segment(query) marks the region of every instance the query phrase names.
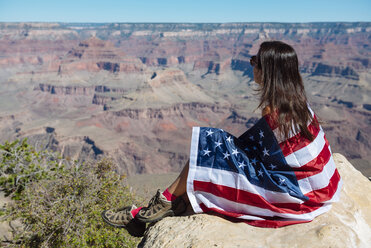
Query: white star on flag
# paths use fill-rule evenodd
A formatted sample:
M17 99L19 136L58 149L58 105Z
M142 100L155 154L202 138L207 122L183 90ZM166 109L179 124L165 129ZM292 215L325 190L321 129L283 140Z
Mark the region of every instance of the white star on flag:
M253 136L248 137L251 138L249 139L253 141L254 139L254 137Z
M259 141L260 146L262 146L263 142L264 141Z
M223 153L224 156L223 159L227 159L225 158L229 159L230 154L227 152Z
M241 164L241 162L238 162L239 166L239 168L242 168L246 166L246 163L245 165L243 160Z
M231 142L232 140L231 136L230 135L227 139L228 142Z
M206 155L210 156L209 153L212 152L207 149L202 151L204 152L204 155L202 156L206 156Z
M213 143L217 144L216 145L215 149L216 148L219 147L223 144L222 143L218 141Z
M253 158L251 161L252 164L256 165L257 160L255 159L257 158Z
M271 164L270 165L271 170L273 170L277 167L275 165Z
M207 136L211 135L215 132L212 132L211 128L210 130L206 131L207 132Z
M261 129L259 133L261 139L262 138L264 137L264 133Z
M268 151L265 147L263 151L265 157L266 156L270 156L268 152L269 152L269 149Z
M281 186L285 181L285 179L279 178L280 182L279 183Z
M258 176L260 176L258 177L263 176L263 172L262 169L259 169L258 172Z
M232 155L237 155L239 153L237 149L232 149Z

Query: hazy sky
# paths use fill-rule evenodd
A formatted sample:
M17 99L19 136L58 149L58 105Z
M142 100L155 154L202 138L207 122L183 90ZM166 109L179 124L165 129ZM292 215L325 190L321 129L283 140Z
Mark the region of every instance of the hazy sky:
M182 0L109 0L0 0L0 22L72 22L218 22L302 22L371 21L371 0L252 0Z

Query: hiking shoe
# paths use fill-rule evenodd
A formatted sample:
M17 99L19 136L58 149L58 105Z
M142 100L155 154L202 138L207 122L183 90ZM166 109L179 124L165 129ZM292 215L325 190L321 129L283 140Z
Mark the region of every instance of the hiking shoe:
M156 194L150 201L148 207L143 207L138 213L135 218L144 223L155 222L160 220L166 217L171 216L179 215L186 211L186 206L185 202L182 197L178 197L173 201L169 201L165 198L159 189Z
M114 227L120 228L124 228L128 231L130 235L137 237L142 237L146 229L146 224L135 219L131 213L131 211L137 208L135 205L131 205L133 206L128 206L114 210L107 210L102 212L101 215L104 221L108 224Z

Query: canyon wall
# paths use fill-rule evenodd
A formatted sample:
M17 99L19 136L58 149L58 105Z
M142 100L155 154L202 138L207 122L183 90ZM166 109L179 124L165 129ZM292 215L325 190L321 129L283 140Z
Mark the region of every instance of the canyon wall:
M72 23L0 23L0 142L27 137L40 148L49 148L60 152L66 157L84 160L98 159L102 156L111 156L118 162L123 173L157 173L178 171L187 160L192 126L214 126L221 127L238 136L258 118L256 86L252 79L252 68L249 64L250 57L256 53L261 42L275 39L287 42L296 49L310 104L320 118L333 150L342 153L367 176L371 176L370 154L371 114L370 86L371 23L303 23L299 24L267 23L184 24L136 24L114 23L110 24Z

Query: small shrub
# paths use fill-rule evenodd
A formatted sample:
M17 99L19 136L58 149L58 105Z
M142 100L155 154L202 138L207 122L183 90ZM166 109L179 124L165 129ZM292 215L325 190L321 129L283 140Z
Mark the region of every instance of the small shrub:
M133 196L125 185L122 177L114 172L116 168L113 162L107 158L95 163L89 163L81 165L75 162L68 165L62 165L60 160L53 160L52 166L46 166L47 162L43 160L40 166L35 162L35 166L44 171L42 178L29 176L23 185L22 190L18 192L18 184L3 184L9 188L9 192L17 191L18 197L7 208L8 220L21 220L23 224L22 230L14 230L13 246L30 247L135 247L140 240L132 237L123 229L114 228L103 223L100 214L103 210L114 207L129 205L133 204ZM5 158L3 153L2 159L7 165L14 164L18 161L26 161L19 152L16 157L10 152L4 155L11 157ZM31 161L38 157L37 152L23 144L23 150L31 150L32 156ZM45 152L42 156L55 157L51 152ZM13 150L17 150L16 145L8 144ZM22 162L23 167L28 164Z
M46 151L36 151L35 148L27 143L27 138L21 141L17 140L11 143L7 142L3 145L0 145L0 186L5 193L6 196L11 196L13 199L18 197L21 192L25 189L28 184L34 181L37 181L43 178L50 177L62 170L64 166L63 160L61 157L54 153Z

